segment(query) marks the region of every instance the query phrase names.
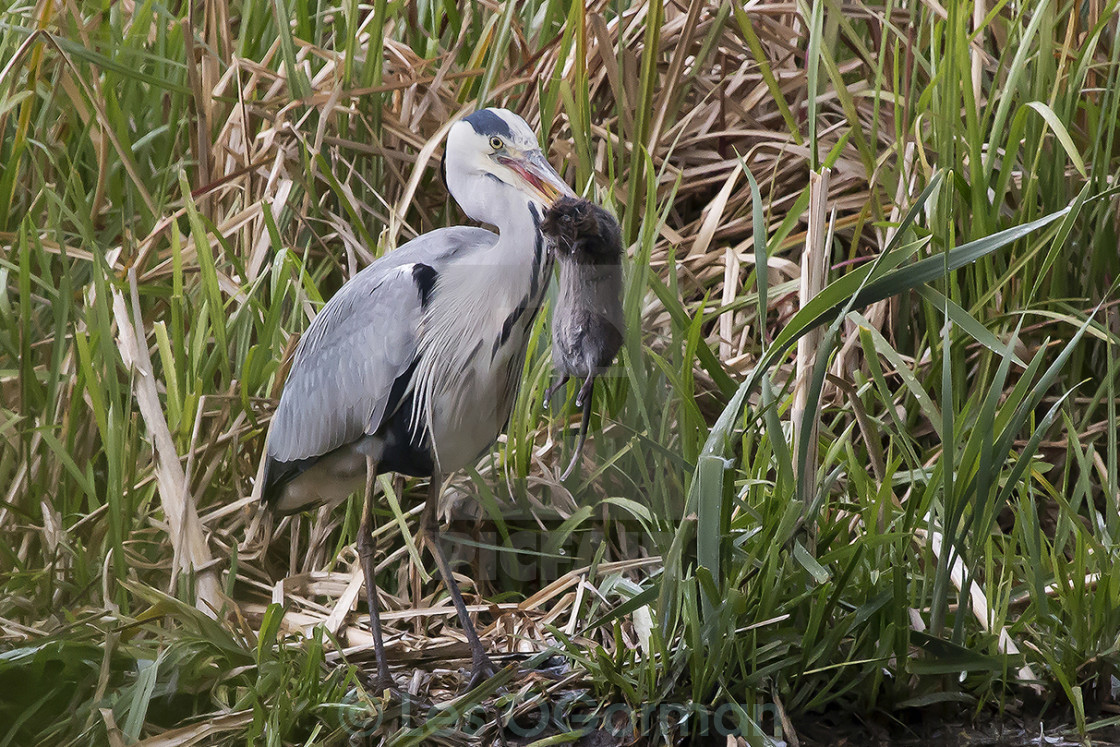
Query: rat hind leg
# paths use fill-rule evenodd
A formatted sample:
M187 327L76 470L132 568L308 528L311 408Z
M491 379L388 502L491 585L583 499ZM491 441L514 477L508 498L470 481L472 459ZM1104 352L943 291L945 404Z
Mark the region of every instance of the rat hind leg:
M546 391L544 399L546 407L549 407L552 399L556 393L566 385L570 378L568 375L563 375L557 383L552 386Z
M585 401L589 400L592 393L594 382L596 376L593 371L587 378L581 387L577 395L576 402L576 407L582 407Z

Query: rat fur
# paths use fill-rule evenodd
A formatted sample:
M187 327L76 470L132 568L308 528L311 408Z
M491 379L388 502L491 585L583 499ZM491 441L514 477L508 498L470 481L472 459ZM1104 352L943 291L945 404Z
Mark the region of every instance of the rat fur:
M576 399L576 407L582 407L582 420L575 452L561 479L566 479L571 472L582 450L588 428L595 377L603 374L613 361L623 342L624 320L621 297L623 249L619 224L606 210L586 200L564 197L548 209L541 224L542 233L548 238L559 268L559 294L552 318L553 364L562 379L548 392L547 399L573 377L584 380Z

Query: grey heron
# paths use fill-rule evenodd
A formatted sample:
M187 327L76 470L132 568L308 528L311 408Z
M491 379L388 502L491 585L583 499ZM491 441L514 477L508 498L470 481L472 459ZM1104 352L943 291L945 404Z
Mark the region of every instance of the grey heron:
M542 212L560 196L574 194L541 153L534 133L522 118L505 109L482 109L453 124L448 132L443 163L444 179L452 197L470 218L497 228L497 233L478 227L444 227L419 236L373 262L348 281L317 314L300 341L268 435L263 466L262 499L281 515L341 501L364 486L364 499L357 541L376 656L378 688L392 687L380 625L375 578L372 505L376 475L388 472L431 478L423 528L472 652L471 688L495 671L473 626L438 537L435 510L444 476L477 461L493 444L510 416L524 361L527 338L548 284L553 263L540 231Z
M623 251L620 228L616 220L605 210L589 201L570 197L561 197L546 211L541 230L550 239L560 270L559 293L552 317L553 365L562 378L549 392L549 396L574 376L584 380L576 399L576 407L583 407L578 439L571 460L560 479L566 479L576 464L586 438L595 379L611 365L623 342L622 275L621 262Z

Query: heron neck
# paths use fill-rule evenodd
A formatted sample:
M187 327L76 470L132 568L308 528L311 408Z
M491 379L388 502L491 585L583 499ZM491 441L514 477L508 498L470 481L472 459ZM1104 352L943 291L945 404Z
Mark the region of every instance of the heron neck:
M501 256L502 261L512 263L523 263L531 261L533 257L533 248L536 238L539 234L539 225L544 209L520 194L515 194L502 205L500 210L494 215L494 225L498 229L499 239L494 248Z
M520 295L527 292L531 300L542 283L541 276L551 270L551 254L545 250L543 237L540 231L540 223L543 217L544 207L520 196L520 200L509 200L504 211L495 216L499 237L491 250L492 264L502 267L524 279L530 287L525 287L520 283L512 284L520 287L515 290Z
M547 249L540 228L544 207L523 197L518 203L510 204L496 225L499 232L499 238L490 251L490 264L496 268L495 279L500 275L503 279L493 286L494 292L506 296L505 301L529 313L527 320L531 322L541 304L552 268L552 255Z

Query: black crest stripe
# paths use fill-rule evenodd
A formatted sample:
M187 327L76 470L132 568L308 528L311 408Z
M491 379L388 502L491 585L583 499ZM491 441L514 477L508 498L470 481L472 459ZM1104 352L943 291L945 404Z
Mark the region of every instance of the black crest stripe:
M502 117L487 109L483 109L464 118L477 133L482 135L495 134L507 139L512 139L514 135L508 124Z

